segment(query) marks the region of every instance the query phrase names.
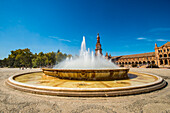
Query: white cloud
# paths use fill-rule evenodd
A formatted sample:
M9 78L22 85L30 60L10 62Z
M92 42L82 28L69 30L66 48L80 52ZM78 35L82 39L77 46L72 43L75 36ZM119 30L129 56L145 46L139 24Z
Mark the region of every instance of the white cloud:
M70 40L64 39L60 39L59 40L68 42L72 42Z
M47 36L50 38L60 39L58 38L60 37L51 36Z
M169 40L161 39L156 39L156 41L167 41Z
M136 39L138 40L145 40L147 39L143 37L139 37L139 38Z
M69 40L65 39L54 36L47 36L50 38L59 39L57 40L68 42L72 42Z
M137 38L137 40L142 40L149 41L149 42L153 41L153 40L146 38L142 37L138 37L140 38Z

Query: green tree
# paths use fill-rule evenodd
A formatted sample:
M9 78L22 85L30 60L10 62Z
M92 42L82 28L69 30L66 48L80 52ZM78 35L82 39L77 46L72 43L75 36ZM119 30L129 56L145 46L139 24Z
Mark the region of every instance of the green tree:
M42 67L47 66L49 61L48 62L48 57L42 52L40 52L37 56L32 59L33 67Z
M31 50L27 48L25 49L19 49L15 51L11 51L11 54L9 55L7 61L8 59L8 66L11 67L21 67L19 66L31 67L32 65L32 59L33 55L31 51L29 51Z
M25 48L27 49L20 49L13 51L11 51L11 54L7 57L9 58L5 58L2 60L0 60L0 66L3 67L22 67L20 66L29 67L41 67L48 66L52 67L53 66L57 63L61 62L63 60L67 57L71 57L73 55L68 55L64 53L64 54L58 50L57 53L53 52L45 53L41 52L37 54L38 53L33 54L30 50L31 49Z
M67 55L68 54L63 54L60 52L56 54L56 62L57 64L65 59L66 59Z
M46 61L48 65L52 66L55 65L56 61L56 57L55 59L56 54L54 52L50 52L45 55L48 57L48 60Z
M3 60L0 60L0 68L3 67Z
M70 58L73 56L70 54L68 54L67 57Z

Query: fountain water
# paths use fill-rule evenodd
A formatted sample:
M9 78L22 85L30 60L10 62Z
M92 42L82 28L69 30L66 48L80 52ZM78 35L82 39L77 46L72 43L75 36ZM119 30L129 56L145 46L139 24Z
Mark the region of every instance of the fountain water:
M84 80L104 80L127 79L128 77L127 72L128 74L129 69L125 68L120 68L113 63L106 59L98 52L99 53L95 56L94 57L93 50L90 54L90 49L86 50L86 46L85 37L83 37L83 41L82 41L80 53L79 57L75 58L66 59L66 60L62 62L57 65L52 69L46 69L48 68L43 69L43 72L47 75L55 76L61 78L71 79Z
M86 50L86 44L84 35L83 37L83 41L82 41L80 53L79 57L73 58L71 57L70 59L68 58L54 67L54 69L119 69L119 67L113 63L106 59L105 58L104 56L100 55L99 51L97 56L95 56L93 52L94 51L90 52L90 49Z

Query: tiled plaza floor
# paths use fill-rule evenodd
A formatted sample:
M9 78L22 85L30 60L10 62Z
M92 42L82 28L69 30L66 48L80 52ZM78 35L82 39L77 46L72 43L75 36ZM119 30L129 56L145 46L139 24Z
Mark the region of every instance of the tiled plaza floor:
M5 80L12 75L15 74L23 73L33 71L39 71L39 69L28 69L22 70L16 69L0 68L0 113L2 112L7 113L19 112L24 113L38 113L36 112L46 113L90 113L88 112L95 113L132 113L166 113L170 113L170 87L169 85L163 89L156 91L148 93L137 95L126 96L114 97L97 97L93 98L89 97L90 98L74 97L60 97L54 96L40 95L22 92L10 88L5 84ZM130 70L131 71L152 73L160 76L165 79L169 84L170 82L170 69L144 69L140 68L140 69L135 68Z

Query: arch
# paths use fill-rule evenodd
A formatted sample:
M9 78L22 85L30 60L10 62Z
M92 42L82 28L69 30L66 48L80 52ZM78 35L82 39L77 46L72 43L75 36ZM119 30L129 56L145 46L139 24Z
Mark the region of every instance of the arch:
M155 61L150 62L153 64L155 64Z
M135 63L136 64L138 64L137 60Z
M140 62L139 60L139 64L142 64L141 60Z
M146 62L149 64L150 64L150 61Z
M168 65L168 61L169 60L165 59L165 65Z
M124 64L124 62L121 63Z
M159 55L159 57L162 57L162 55Z
M160 61L160 65L164 64L163 63L162 58Z
M127 65L127 62L124 63Z
M168 55L170 58L170 53Z
M131 62L128 63L131 64Z
M164 57L167 57L167 54L164 54Z
M144 62L143 60L143 64L146 64L145 60Z

